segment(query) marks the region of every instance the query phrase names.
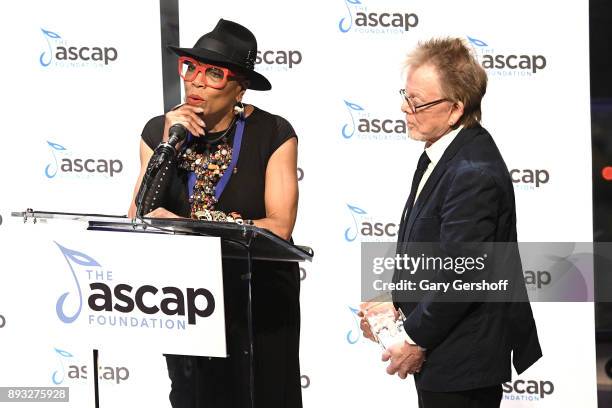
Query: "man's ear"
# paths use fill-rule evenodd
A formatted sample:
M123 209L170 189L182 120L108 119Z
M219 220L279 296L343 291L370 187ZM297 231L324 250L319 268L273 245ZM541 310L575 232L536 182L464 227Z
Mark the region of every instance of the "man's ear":
M451 114L449 118L449 126L455 126L459 120L460 120L463 115L464 111L464 106L463 102L459 101L453 104L452 110Z

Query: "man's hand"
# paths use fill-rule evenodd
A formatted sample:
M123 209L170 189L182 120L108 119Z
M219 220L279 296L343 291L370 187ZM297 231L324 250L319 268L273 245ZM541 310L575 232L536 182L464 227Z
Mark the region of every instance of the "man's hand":
M394 344L382 354L382 361L391 361L386 370L389 375L397 374L400 378L405 379L409 375L420 372L421 367L425 359L425 351L418 346L410 344L404 341L403 343Z

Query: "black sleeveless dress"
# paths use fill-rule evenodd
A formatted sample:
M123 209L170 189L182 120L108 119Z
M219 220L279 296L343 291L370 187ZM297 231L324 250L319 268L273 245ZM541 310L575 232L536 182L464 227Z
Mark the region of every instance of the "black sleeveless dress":
M298 263L253 261L253 316L255 337L254 352L256 406L265 408L284 407L302 407L299 361L299 336L300 324L299 291L300 283ZM228 358L215 358L166 355L172 387L169 400L174 408L214 407L241 408L249 406L249 361L246 313L247 285L240 277L246 270L246 261L223 259L223 270ZM264 199L266 167L269 159L276 149L289 139L296 136L289 122L278 116L256 108L247 118L237 167L214 209L240 213L244 219L260 219L266 216ZM160 206L188 218L190 211L187 188L187 173L177 168L173 180L161 201ZM153 150L161 141L165 116L151 118L143 129L142 138ZM206 261L192 254L195 266ZM214 140L215 135L207 134L208 138ZM229 145L233 140L233 133L229 138ZM197 144L204 140L195 138Z

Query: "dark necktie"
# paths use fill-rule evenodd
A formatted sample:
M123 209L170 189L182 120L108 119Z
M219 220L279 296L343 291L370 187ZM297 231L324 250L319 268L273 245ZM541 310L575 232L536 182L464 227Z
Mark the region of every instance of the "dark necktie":
M413 178L410 194L403 210L401 222L398 234L398 239L396 251L399 254L405 253L405 246L403 245L406 238L404 235L406 230L410 213L412 209L418 187L423 176L430 162L431 162L425 151L424 150L419 159ZM400 276L399 271L395 269L392 282L397 282ZM393 300L395 307L398 308L399 306L394 296Z
M425 151L424 150L420 157L413 177L411 189L410 194L403 211L401 220L402 222L400 231L398 235L398 239L401 240L403 237L409 215L412 209L414 203L417 190L423 176L430 162L431 162Z

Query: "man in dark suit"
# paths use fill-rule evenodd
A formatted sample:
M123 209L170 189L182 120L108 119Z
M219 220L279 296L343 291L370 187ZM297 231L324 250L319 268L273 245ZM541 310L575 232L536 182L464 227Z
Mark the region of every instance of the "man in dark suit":
M403 97L402 110L406 115L410 138L425 142L425 150L419 160L398 233L398 253L403 254L414 242L436 242L443 250L458 243L516 242L517 236L513 186L505 163L491 136L480 124L480 103L486 91L487 78L485 72L462 40L446 38L431 40L421 44L408 56L406 88L400 91ZM519 257L516 251L516 267L507 269L515 291L522 296L513 302L491 302L469 299L459 302L444 302L440 293L425 296L417 302L404 301L394 293L394 305L407 317L403 325L410 340L390 346L383 354L383 360L390 362L386 372L404 377L414 373L420 408L442 407L499 407L502 396L501 384L511 379L511 357L517 372L521 373L542 356L534 320L526 295ZM366 337L373 338L366 319L362 319L362 328ZM395 281L401 276L396 270Z

